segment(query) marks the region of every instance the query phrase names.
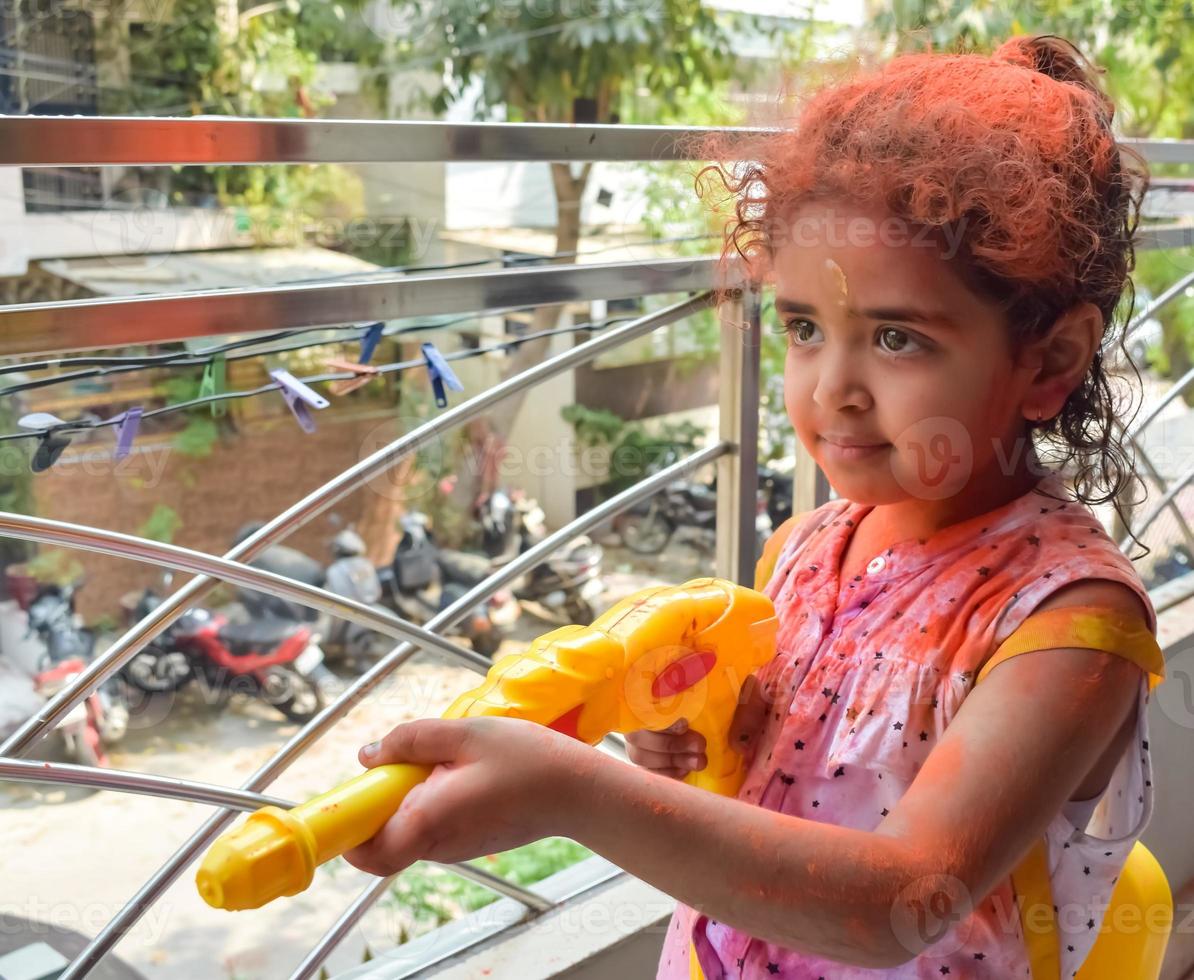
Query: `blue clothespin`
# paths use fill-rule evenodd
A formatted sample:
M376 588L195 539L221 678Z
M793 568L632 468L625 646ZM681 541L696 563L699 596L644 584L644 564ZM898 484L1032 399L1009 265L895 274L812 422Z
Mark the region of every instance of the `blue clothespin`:
M421 345L421 351L429 373L435 399L437 406L441 408L447 407L448 403L445 392L445 385L451 390L459 392L464 391L464 387L452 370L445 358L432 342L426 342Z
M281 393L301 428L310 433L315 430L315 425L307 406L318 409L326 408L329 404L328 400L285 370L278 368L270 370L270 375L279 384Z
M383 335L384 323L378 322L371 325L361 340L361 346L359 364L368 364L371 359L378 344Z
M143 409L138 406L129 409L116 418L120 419L117 434L117 447L115 453L115 460L122 460L130 454L133 442L138 431Z

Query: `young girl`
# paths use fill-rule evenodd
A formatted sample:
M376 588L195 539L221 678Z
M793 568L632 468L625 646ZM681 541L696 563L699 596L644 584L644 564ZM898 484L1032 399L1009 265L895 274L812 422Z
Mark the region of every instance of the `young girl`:
M799 438L841 497L792 520L772 540L756 583L774 600L780 623L776 658L749 681L732 736L751 761L737 800L717 797L672 778L704 766L703 741L682 727L630 736L634 769L551 731L507 719L413 722L361 751L365 766L404 761L441 764L375 839L349 856L359 868L387 875L420 858L458 861L557 833L577 840L679 899L659 963L660 978L688 978L694 958L705 978L1038 977L1042 955L1060 977L1073 976L1094 944L1114 884L1153 804L1145 706L1161 672L1154 611L1137 573L1087 507L1121 492L1132 473L1113 436L1114 405L1102 362L1133 259L1131 242L1146 176L1116 147L1111 106L1075 49L1056 38L1014 38L992 55L912 55L815 94L792 129L766 139L746 172L726 177L739 198L729 246L769 273L790 345L785 372L786 406ZM1058 466L1045 467L1034 448L1034 432L1062 447ZM1040 925L1020 916L1035 881Z

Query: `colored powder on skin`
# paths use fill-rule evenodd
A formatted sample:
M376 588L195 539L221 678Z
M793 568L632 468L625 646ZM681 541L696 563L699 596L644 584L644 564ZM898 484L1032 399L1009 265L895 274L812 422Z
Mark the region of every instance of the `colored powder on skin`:
M828 257L825 261L825 267L831 276L837 292L837 303L842 309L846 308L848 301L848 283L844 272L835 260Z

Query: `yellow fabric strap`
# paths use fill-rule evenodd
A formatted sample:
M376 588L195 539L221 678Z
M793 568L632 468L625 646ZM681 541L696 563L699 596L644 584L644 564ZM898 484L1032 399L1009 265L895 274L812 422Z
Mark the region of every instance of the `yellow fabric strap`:
M781 551L791 533L795 528L810 512L804 512L799 514L795 514L779 526L769 537L765 544L755 569L754 589L759 592L764 589L774 572Z
M976 682L981 680L997 665L1013 657L1034 651L1058 648L1096 649L1120 656L1140 666L1149 676L1150 692L1164 677L1164 658L1153 633L1138 616L1094 606L1075 606L1047 610L1030 615L1004 642L982 668ZM1032 980L1060 980L1060 942L1057 932L1049 873L1047 842L1041 837L1012 873L1013 887L1018 898L1021 927L1032 972Z
M980 671L977 680L981 681L996 665L1023 653L1063 647L1094 649L1114 654L1131 661L1149 674L1150 691L1163 680L1165 673L1164 657L1155 637L1145 622L1137 616L1097 606L1074 606L1047 610L1032 614L1004 641Z

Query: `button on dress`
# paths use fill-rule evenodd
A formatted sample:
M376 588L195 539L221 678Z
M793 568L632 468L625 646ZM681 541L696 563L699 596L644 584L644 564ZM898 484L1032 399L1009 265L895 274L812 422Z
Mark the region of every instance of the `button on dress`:
M1155 634L1157 617L1137 572L1088 507L1072 498L1060 474L1050 470L1030 492L988 513L942 529L927 538L902 540L869 561L864 572L843 580L839 570L848 539L871 506L832 500L796 524L782 548L765 592L775 603L780 623L775 657L758 674L773 703L758 739L758 749L737 797L750 803L801 818L865 831L874 830L905 793L973 685L981 667L1002 642L1052 593L1082 579L1122 582L1140 596ZM691 942L708 980L729 980L783 977L799 980L1026 977L1030 973L1009 875L969 916L955 923L941 940L902 966L886 969L859 968L764 942L679 904L669 925L656 977L662 980L688 980ZM1153 798L1147 724L1148 678L1142 671L1135 737L1102 794L1091 804L1064 807L1047 827L1050 879L1058 914L1062 978L1072 977L1093 945L1114 883L1151 813Z

